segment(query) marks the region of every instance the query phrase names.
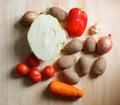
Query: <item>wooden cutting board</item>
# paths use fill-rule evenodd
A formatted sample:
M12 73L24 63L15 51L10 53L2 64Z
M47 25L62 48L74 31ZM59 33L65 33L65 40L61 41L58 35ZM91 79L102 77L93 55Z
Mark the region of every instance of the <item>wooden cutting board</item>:
M120 86L120 63L119 65L120 59L120 40L120 11L119 13L120 5L120 0L0 0L0 14L1 12L0 26L0 68L0 105L120 105L120 90L119 92ZM106 35L111 33L113 42L113 49L109 53L104 55L107 61L107 67L105 73L99 77L95 78L91 78L89 74L83 77L80 77L80 82L75 86L82 89L83 89L85 93L84 97L80 99L72 101L55 97L49 94L47 90L47 87L50 81L58 79L59 73L58 71L53 79L46 80L41 82L33 85L25 78L19 77L15 74L14 69L15 65L20 62L24 62L28 54L30 54L30 50L27 43L26 37L27 29L23 28L19 23L21 17L26 11L31 10L38 12L42 12L47 10L50 6L58 6L68 12L72 7L81 7L85 9L88 15L88 24L86 29L82 37L87 36L87 33L90 26L97 22L101 24L102 28L101 33L97 36ZM40 69L44 68L44 66L52 62L45 62L41 64ZM90 56L92 55L87 55Z

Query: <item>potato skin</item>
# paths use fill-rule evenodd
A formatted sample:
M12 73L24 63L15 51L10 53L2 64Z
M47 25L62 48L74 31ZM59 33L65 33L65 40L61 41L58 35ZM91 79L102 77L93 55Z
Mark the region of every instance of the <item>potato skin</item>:
M63 56L57 60L59 61L57 62L59 67L67 69L68 68L70 68L74 63L75 65L75 63L77 59L74 55L65 55L67 56Z
M25 13L22 17L20 21L20 24L25 27L30 27L30 26L34 20L39 14L33 11L29 11Z
M92 37L88 37L85 41L83 46L83 50L87 53L92 53L96 51L96 40Z
M95 75L99 75L103 74L105 70L107 65L106 61L104 57L100 57L96 60L95 61L93 65L93 71Z
M65 82L67 82L69 84L74 85L72 84L77 84L79 81L79 77L76 72L75 72L71 69L64 69L62 72L63 76L65 80Z
M67 12L66 12L58 7L51 7L50 10L51 15L55 17L60 21L64 21L65 20L67 16Z
M83 75L85 75L89 73L90 69L90 65L89 58L84 56L80 57L80 58L78 62L80 70L80 73Z
M74 39L68 43L65 47L66 52L70 54L73 54L78 52L82 50L83 46L83 44L80 40L75 38L76 39Z

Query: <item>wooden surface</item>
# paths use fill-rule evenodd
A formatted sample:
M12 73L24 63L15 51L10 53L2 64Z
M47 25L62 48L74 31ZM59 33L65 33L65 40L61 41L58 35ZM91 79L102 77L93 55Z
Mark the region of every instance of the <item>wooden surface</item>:
M120 24L120 11L119 13L120 5L120 0L0 0L0 11L1 15L0 22L0 105L120 105L120 63ZM67 11L73 7L81 7L85 9L88 15L88 24L83 36L87 35L88 28L96 22L101 23L103 25L101 34L104 35L111 33L113 42L114 43L113 48L108 54L104 55L107 61L107 67L105 73L101 76L97 78L92 78L88 75L84 76L85 77L80 77L80 82L76 86L83 89L85 93L84 97L80 99L74 101L68 100L63 99L52 96L47 92L47 87L50 81L54 80L58 78L58 72L54 78L32 85L30 83L26 78L22 78L17 76L14 71L14 68L17 63L25 61L26 57L31 52L27 44L26 37L27 30L18 24L21 17L26 11L31 10L35 11L40 12L47 10L50 6L58 6L62 8ZM43 63L43 65L49 64L49 62ZM40 70L43 67L41 66Z

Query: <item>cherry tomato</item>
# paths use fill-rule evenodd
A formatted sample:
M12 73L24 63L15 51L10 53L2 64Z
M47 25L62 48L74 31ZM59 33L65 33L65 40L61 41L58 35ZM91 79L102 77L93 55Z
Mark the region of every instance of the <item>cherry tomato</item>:
M35 67L39 66L40 62L40 61L34 54L30 54L27 58L27 62L30 67L33 68L31 67Z
M16 65L16 70L19 75L23 76L27 74L28 74L29 70L28 66L27 65L23 63L20 63Z
M81 36L85 29L87 24L87 16L86 12L78 8L72 8L68 14L66 21L66 29L70 36L74 36L77 37Z
M32 82L36 83L40 81L41 81L42 77L40 70L39 70L36 68L32 68L31 70L30 68L29 74L29 78L30 78Z
M50 78L54 76L56 71L55 70L53 66L48 66L50 65L46 66L44 70L43 69L43 74L46 78Z

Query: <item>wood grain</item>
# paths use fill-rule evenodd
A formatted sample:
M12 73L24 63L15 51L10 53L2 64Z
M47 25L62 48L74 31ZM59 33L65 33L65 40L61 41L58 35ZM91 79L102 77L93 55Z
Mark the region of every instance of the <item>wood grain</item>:
M120 75L120 55L119 51L120 51L120 28L119 24L120 22L120 14L119 10L120 8L120 0L0 0L0 14L1 12L0 27L0 64L1 69L0 78L0 105L120 105L120 83L119 79ZM107 61L107 68L104 74L97 78L93 78L88 75L80 78L80 82L76 86L83 89L86 95L82 98L74 101L58 98L50 95L47 90L47 86L52 79L56 79L58 75L54 78L32 85L27 78L22 78L16 75L14 71L15 65L20 62L24 62L27 56L30 52L30 50L26 40L27 29L23 28L19 23L21 17L26 11L31 10L38 12L42 12L46 10L52 6L58 6L62 8L67 11L73 7L81 7L85 9L88 15L88 24L83 36L83 37L87 35L88 28L96 22L101 23L103 27L102 26L102 31L100 35L106 35L110 33L112 34L112 39L114 44L112 50L108 54L104 55ZM43 63L42 69L46 64L48 64L51 62Z

